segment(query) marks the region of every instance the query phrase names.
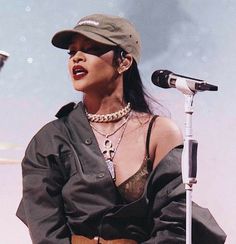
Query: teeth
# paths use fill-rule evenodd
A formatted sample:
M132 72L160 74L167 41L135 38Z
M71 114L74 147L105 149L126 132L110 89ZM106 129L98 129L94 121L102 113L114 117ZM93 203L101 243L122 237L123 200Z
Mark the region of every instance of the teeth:
M86 72L83 70L74 70L73 73L77 75L80 74L84 74Z
M80 74L84 74L86 72L79 71L75 73L76 75Z
M79 70L74 70L74 74L81 73L81 71Z

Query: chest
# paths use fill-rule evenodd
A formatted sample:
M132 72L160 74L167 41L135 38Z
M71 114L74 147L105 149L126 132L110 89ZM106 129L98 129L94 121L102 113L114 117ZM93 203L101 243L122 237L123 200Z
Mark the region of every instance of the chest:
M130 123L127 127L124 134L122 136L122 130L113 136L106 138L95 131L95 135L99 145L100 149L103 153L105 158L112 158L111 167L115 167L114 168L116 180L116 185L119 185L131 177L141 168L144 161L147 155L146 148L147 133L148 123L142 124L144 125ZM154 155L154 145L151 141L150 146L150 153L153 159Z

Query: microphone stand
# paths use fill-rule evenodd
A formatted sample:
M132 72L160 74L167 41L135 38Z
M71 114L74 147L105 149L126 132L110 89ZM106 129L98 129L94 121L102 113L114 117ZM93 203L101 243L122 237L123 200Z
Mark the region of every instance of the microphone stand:
M193 100L195 93L189 91L184 93L185 99L185 128L184 147L182 157L182 173L183 183L185 184L186 196L186 244L192 244L192 190L193 184L197 183L196 179L197 165L197 148L198 144L197 141L193 139L192 121L193 109Z
M185 128L184 147L182 155L182 178L185 185L186 195L186 244L192 244L192 186L196 183L197 167L197 152L198 142L193 139L192 125L193 105L193 98L197 91L217 91L218 87L214 85L209 84L202 80L192 78L180 75L177 75L170 71L166 70L156 70L152 75L152 80L154 84L163 88L169 88L173 87L177 89L183 93L185 97Z

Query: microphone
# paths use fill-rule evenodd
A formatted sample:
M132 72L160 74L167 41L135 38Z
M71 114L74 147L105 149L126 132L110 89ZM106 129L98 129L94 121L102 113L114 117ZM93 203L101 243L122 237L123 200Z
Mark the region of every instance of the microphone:
M3 66L5 61L8 59L9 55L8 53L2 50L0 50L0 71Z
M158 86L162 88L175 88L188 95L192 95L198 91L217 91L218 87L214 85L210 84L209 85L206 81L181 75L177 74L174 73L168 70L157 70L153 72L151 79L153 84Z

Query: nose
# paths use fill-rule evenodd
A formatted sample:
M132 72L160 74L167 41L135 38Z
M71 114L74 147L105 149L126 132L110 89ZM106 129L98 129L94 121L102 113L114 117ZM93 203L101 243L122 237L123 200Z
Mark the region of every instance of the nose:
M74 58L72 58L74 63L77 63L81 61L85 61L86 59L85 55L84 54L82 51L77 51L73 57Z

